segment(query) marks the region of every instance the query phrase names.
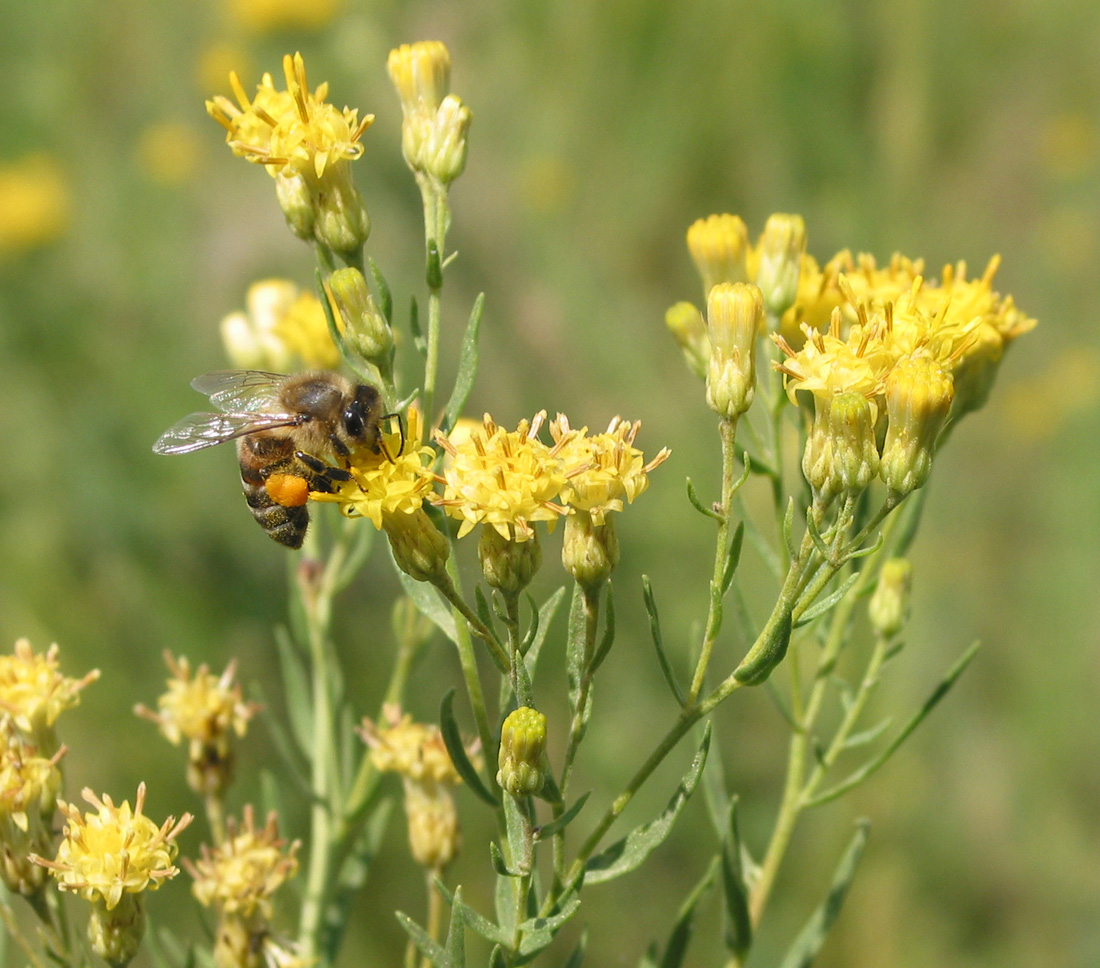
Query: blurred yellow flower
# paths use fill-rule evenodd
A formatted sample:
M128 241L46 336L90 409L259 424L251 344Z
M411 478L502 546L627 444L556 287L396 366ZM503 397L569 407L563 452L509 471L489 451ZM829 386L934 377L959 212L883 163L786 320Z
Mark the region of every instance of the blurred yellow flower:
M384 723L376 724L368 718L364 720L360 734L370 749L369 757L374 767L383 772L395 772L420 783L456 785L462 781L448 753L438 726L415 722L410 714L402 714L400 707L394 704L387 704L383 710Z
M344 8L343 0L230 0L229 11L234 20L245 29L258 33L264 33L279 30L307 30L320 28L330 23Z
M443 497L435 501L451 516L461 521L458 537L466 536L479 522L491 526L503 539L521 542L534 537L533 522L544 521L552 528L558 517L568 512L559 504L553 503L565 486L566 478L557 456L557 443L552 450L538 439L537 434L547 414L541 410L531 422L521 420L516 431L507 431L495 424L490 415L485 414L481 426L473 429L468 439L458 444L441 435L436 439L451 458L439 480L445 485Z
M60 713L78 704L80 691L99 677L99 670L93 670L80 679L65 677L59 673L59 647L53 643L45 654L35 654L29 641L24 638L15 643L13 655L0 655L0 722L8 721L29 741L36 746L41 755L51 755L58 749L52 728Z
M249 369L263 369L279 372L291 372L297 369L332 369L340 364L339 352L331 337L324 309L320 301L311 291L301 290L291 281L279 279L266 279L253 284L246 295L246 310L231 313L221 321L221 333L227 356L234 366Z
M258 916L264 922L269 922L273 914L272 897L278 888L298 872L297 852L301 843L295 841L288 846L287 841L279 838L277 818L274 812L269 813L265 826L258 830L255 825L254 809L249 805L243 810L243 823L238 824L231 818L228 823L228 833L224 842L214 849L202 844L200 859L193 863L186 859L182 862L194 879L192 891L197 900L206 907L214 907L220 914L238 917L248 920Z
M31 154L17 161L0 164L0 257L9 252L26 250L45 244L62 235L67 229L70 221L72 205L69 179L57 160L45 154Z
M125 800L119 807L105 794L101 800L87 787L82 792L83 799L96 809L82 814L76 805L63 802L57 804L67 819L55 861L38 861L49 869L61 889L78 893L88 901L103 901L108 911L117 906L124 893L134 894L159 888L163 882L180 873L172 863L178 848L173 840L192 820L191 814L184 814L178 822L171 816L159 827L144 814L145 783L138 787L134 808Z
M137 148L137 156L140 167L150 180L165 185L179 185L194 176L199 165L200 151L197 133L192 126L178 122L165 121L149 125L141 133Z

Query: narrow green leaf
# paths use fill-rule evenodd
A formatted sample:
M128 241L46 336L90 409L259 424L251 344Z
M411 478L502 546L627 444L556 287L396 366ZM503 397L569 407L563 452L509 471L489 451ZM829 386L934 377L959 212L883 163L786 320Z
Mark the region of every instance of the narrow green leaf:
M368 257L368 266L379 295L379 307L385 319L392 327L393 313L393 303L392 292L383 274L373 258Z
M926 485L909 495L905 500L904 506L899 513L900 520L894 531L894 545L891 552L892 556L899 557L905 557L921 521L930 487Z
M965 651L950 669L928 698L879 755L866 763L838 784L820 793L805 803L806 806L816 806L833 800L847 792L865 780L886 763L893 754L931 711L944 697L962 672L973 658L979 647L979 643L975 642Z
M425 358L427 354L427 343L421 328L419 320L419 310L417 301L415 295L411 299L409 324L414 346L420 355Z
M480 936L490 942L508 947L511 942L511 937L499 927L474 910L463 902L457 893L453 896L443 888L444 896L448 898L452 906L454 915L460 916L464 924ZM441 883L437 880L436 885Z
M695 509L704 515L718 521L722 521L722 515L714 510L713 507L708 507L704 505L698 496L691 478L686 478L687 494L690 502Z
M729 806L729 798L718 737L712 737L710 753L703 774L703 789L704 801L711 824L719 841L726 836ZM701 738L703 726L699 726L697 730Z
M461 887L456 887L454 895L451 914L445 946L448 957L453 968L465 968L465 922L457 913L458 905L465 906L462 901Z
M565 652L570 714L575 717L580 694L580 687L583 674L586 631L587 627L585 608L585 598L583 590L578 583L574 583L568 618Z
M432 939L426 930L401 911L395 911L395 917L416 945L421 954L425 957L437 968L453 968L451 961L445 949Z
M581 968L587 948L587 928L582 928L578 941L576 946L562 968Z
M495 808L499 806L498 801L488 789L467 755L453 710L455 689L451 688L443 697L440 709L440 730L449 755L457 771L473 792Z
M509 851L515 869L522 874L530 873L533 861L533 845L528 836L530 821L527 811L527 798L518 798L505 793L502 798L504 807L505 825Z
M274 637L287 710L287 718L297 749L308 755L313 743L312 711L313 707L312 686L307 665L286 628L280 625L274 628Z
M820 907L815 910L787 952L780 968L809 968L825 941L829 931L840 912L866 843L870 826L869 820L857 820L856 830L837 867L828 894Z
M726 919L725 926L725 946L740 959L748 952L752 945L753 930L749 907L749 893L742 862L743 849L737 817L738 797L731 797L727 828L723 839L722 860L722 877Z
M648 576L643 576L643 596L646 609L649 617L651 634L657 653L659 665L666 682L672 691L678 703L682 707L686 701L685 696L676 678L664 648L659 618L651 583Z
M842 584L826 597L805 609L794 625L795 629L808 624L826 613L840 602L859 578L860 572L853 572Z
M442 271L442 260L437 241L433 238L428 240L425 274L426 284L430 290L437 291L442 287L443 280Z
M488 963L488 968L508 968L508 962L504 952L504 948L500 945L495 945L491 951Z
M418 610L434 624L451 641L457 644L458 636L454 615L450 606L433 586L425 582L419 582L402 572L394 562L394 567L403 588Z
M445 409L441 427L444 433L449 432L461 414L471 392L477 372L479 355L478 346L479 330L486 296L481 292L474 302L461 345L457 373L453 390Z
M744 535L744 521L738 524L728 548L720 589L723 596L730 589L740 558Z
M609 653L615 639L615 613L613 587L612 581L607 581L606 586L606 595L604 617L604 631L593 655L591 672L594 674L602 664Z
M688 799L694 791L702 774L709 748L711 731L708 723L702 742L689 768L663 812L655 819L639 826L625 837L588 861L584 880L586 884L602 883L620 876L639 867L653 850L667 838L677 817Z
M658 946L656 941L652 941L647 947L646 951L637 963L637 968L658 968L659 951Z
M886 717L876 725L864 731L850 735L843 742L843 748L848 749L852 749L872 743L880 737L886 730L892 721L892 717Z
M515 871L508 867L507 863L500 848L495 841L490 841L489 844L491 863L494 870L500 877L511 878L522 876L521 872Z
M767 634L756 642L742 661L734 671L734 677L747 685L754 686L765 682L773 670L784 658L790 641L792 625L790 611L784 610L765 630Z
M535 917L525 921L518 927L523 936L518 950L523 961L527 961L550 944L556 934L580 907L580 897L573 896L556 915L545 918Z
M885 536L881 531L877 536L873 544L864 546L846 553L843 557L843 562L857 560L874 554L885 544Z
M565 595L565 586L561 586L551 595L537 612L537 620L532 623L533 633L525 646L524 657L529 676L534 679L538 658L549 631L553 619Z
M590 795L590 791L580 796L562 815L537 828L535 834L537 840L547 840L562 830L574 819L585 804Z
M683 902L659 963L659 968L680 968L686 955L692 932L694 916L699 902L711 886L719 867L720 857L715 855L701 879L692 889Z
M756 475L770 477L777 477L778 473L773 465L759 456L752 456L745 447L736 446L737 457L746 468L751 468L751 472Z
M814 516L812 508L807 511L806 518L806 528L817 550L822 557L826 559L830 558L832 552L824 540ZM788 546L790 553L791 560L793 561L795 556L793 543L789 541ZM793 512L793 498L789 508Z
M495 626L493 612L480 584L476 584L474 589L475 599L475 609L479 618L488 629L494 629Z
M270 735L276 750L286 767L288 775L297 787L309 797L312 797L312 788L303 752L296 744L283 722L281 717L268 715L263 717L264 724ZM259 705L266 709L272 708L268 702L262 689L258 684L253 684L250 691Z

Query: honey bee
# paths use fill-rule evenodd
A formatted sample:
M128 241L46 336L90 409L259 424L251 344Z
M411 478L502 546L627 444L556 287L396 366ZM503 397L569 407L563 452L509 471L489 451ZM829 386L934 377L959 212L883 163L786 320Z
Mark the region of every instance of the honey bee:
M380 452L382 421L396 414L384 414L381 393L369 384L354 384L338 373L324 371L290 375L254 370L225 370L206 374L191 381L192 388L207 395L220 413L192 412L163 433L152 447L157 454L182 454L236 439L243 491L251 513L272 539L292 549L301 548L310 518L306 505L309 491L332 492L335 482L350 479L348 470L328 463L327 459L343 460L364 449Z

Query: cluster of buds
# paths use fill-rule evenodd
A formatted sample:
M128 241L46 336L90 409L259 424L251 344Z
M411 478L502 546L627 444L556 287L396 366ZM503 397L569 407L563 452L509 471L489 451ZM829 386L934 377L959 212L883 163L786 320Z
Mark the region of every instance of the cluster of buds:
M233 683L236 663L232 661L220 677L213 674L204 663L193 673L186 657L175 658L167 651L163 658L172 674L167 681L168 690L159 697L157 713L140 704L135 707L135 713L157 724L162 734L175 746L186 740L188 748L187 780L192 789L204 796L222 798L232 778L234 762L232 736L245 736L249 721L259 708L243 700L240 685Z
M0 878L10 890L28 896L36 895L45 883L46 871L32 858L52 854L54 841L53 818L61 783L60 762L66 750L58 741L55 725L60 714L78 704L81 690L100 676L97 669L77 680L60 674L58 646L53 644L45 654L36 654L27 639L16 641L13 653L0 656Z
M426 870L440 871L453 860L461 846L457 812L451 790L462 781L451 760L438 727L416 722L393 704L383 709L383 722L378 724L366 719L359 733L370 748L371 763L381 771L398 773L402 777L410 847L414 860ZM469 745L468 754L476 759L477 743Z
M404 45L391 51L387 64L390 76L400 98L403 112L402 149L406 162L418 178L425 177L446 186L461 174L465 166L471 113L458 97L449 92L451 65L449 52L443 42L427 41Z
M271 812L263 828L257 828L253 808L246 805L241 824L230 818L226 838L217 848L202 845L200 859L194 862L185 859L183 863L194 880L192 892L203 906L214 909L218 918L214 955L217 968L260 968L265 964L298 964L286 945L277 943L271 936L270 925L274 912L273 897L282 885L297 874L298 869L297 852L300 845L298 841L289 844L279 836L276 814Z

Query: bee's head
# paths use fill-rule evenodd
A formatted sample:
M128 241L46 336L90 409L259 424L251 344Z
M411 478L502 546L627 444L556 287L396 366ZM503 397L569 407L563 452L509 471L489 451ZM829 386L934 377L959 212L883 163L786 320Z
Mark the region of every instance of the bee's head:
M351 401L343 411L342 422L344 431L352 441L363 443L373 444L378 431L378 425L381 408L381 398L377 389L367 384L357 386Z

